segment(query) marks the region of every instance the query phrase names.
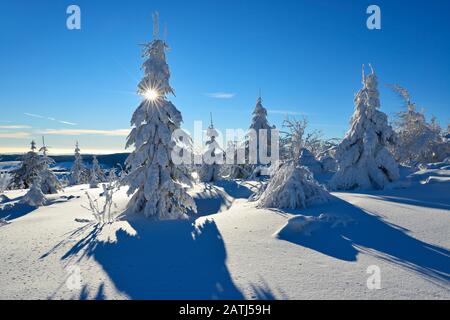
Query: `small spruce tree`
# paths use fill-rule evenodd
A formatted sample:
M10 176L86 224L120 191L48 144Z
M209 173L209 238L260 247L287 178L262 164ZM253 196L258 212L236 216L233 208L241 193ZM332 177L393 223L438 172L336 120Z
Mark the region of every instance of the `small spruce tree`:
M388 150L388 146L396 143L396 136L390 125L389 127L387 116L379 110L380 106L377 77L371 66L372 73L365 78L363 65L363 77L362 81L363 87L357 94L354 99L355 105L355 110L351 120L351 127L343 140L336 149L336 158L338 165L338 169L332 178L329 185L333 189L343 190L360 189L382 189L389 183L398 179L399 175L398 164Z

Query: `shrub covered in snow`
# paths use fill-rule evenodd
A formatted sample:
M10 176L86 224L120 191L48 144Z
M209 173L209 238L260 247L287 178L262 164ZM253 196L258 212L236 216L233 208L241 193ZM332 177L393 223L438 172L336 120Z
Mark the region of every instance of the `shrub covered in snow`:
M394 131L388 124L387 116L382 112L378 110L380 106L377 77L372 68L372 73L365 78L363 71L363 87L355 97L355 111L352 117L351 126L344 139L339 145L336 151L336 157L339 168L331 180L329 185L331 189L341 189L345 190L352 189L382 189L389 183L398 179L399 175L398 165L393 157L388 150L388 145L396 143L396 137Z
M115 220L112 209L117 207L113 200L114 194L119 190L120 186L120 182L115 174L111 174L108 182L101 185L103 190L99 198L95 198L85 191L86 196L88 200L88 206L83 206L84 208L89 210L92 214L97 222L101 224L107 223L111 223ZM92 183L90 188L93 188Z
M396 129L398 137L398 143L392 149L398 161L408 165L422 163L440 162L450 154L450 142L446 140L442 133L442 130L434 116L429 123L426 120L424 111L417 111L415 103L412 102L408 90L398 85L392 85L391 87L403 100L406 110L397 113Z
M329 193L324 186L320 185L314 178L308 168L298 165L294 160L281 165L275 170L273 175L269 182L255 199L258 200L258 206L266 208L286 208L288 209L303 208L316 204L327 202L330 198Z
M148 217L153 217L157 219L166 220L185 218L188 211L196 211L196 205L191 196L187 193L186 186L191 184L192 177L184 166L178 165L173 162L171 155L174 148L179 141L172 140L172 133L179 128L182 121L182 115L172 103L166 99L166 95L174 92L169 83L170 73L165 54L167 46L163 40L156 39L145 45L143 54L147 59L143 65L145 75L139 85L138 92L145 98L133 114L131 121L133 128L128 138L126 147L134 146L134 149L125 162L130 172L122 181L129 186L128 194L133 196L128 205L129 212L140 213Z
M21 202L27 204L31 206L37 207L41 206L45 204L46 200L44 193L42 192L40 184L41 184L40 178L35 178L34 181L29 190L22 199Z

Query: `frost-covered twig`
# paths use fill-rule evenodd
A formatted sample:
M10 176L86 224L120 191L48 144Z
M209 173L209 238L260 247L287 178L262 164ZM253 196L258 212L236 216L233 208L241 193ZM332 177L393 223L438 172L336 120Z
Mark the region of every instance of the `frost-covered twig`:
M98 223L102 224L107 223L112 223L114 219L112 212L112 208L117 208L117 205L114 203L113 198L114 194L119 190L120 185L116 175L110 175L108 183L102 184L103 191L99 198L94 198L87 192L85 192L88 200L88 206L81 206L90 211ZM104 198L104 203L100 205L100 199Z

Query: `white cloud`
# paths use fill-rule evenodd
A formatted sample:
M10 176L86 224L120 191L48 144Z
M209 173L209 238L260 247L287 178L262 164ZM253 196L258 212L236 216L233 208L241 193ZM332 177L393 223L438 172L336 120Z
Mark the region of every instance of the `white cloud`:
M212 98L221 99L229 99L234 98L236 94L234 93L218 92L214 92L216 93L206 93L205 95Z
M28 138L30 137L30 133L24 132L13 132L1 133L0 131L0 138L9 139L21 139Z
M275 114L290 115L304 116L307 115L306 113L302 112L287 110L283 110L269 109L268 112L269 113Z
M30 113L23 113L26 115L30 117L41 119L47 119L47 120L59 122L59 123L68 125L75 126L78 124L76 123L75 123L67 121L59 120L55 118L51 117L48 117L36 114Z
M68 122L69 121L64 121L58 120L60 121L56 120L59 122L63 124L65 124L74 126L78 125L76 123Z
M42 130L41 134L50 135L63 135L70 136L87 135L110 136L126 136L130 133L130 129L122 129L106 130L84 129L47 129L43 131Z
M2 125L1 127L0 125L0 129L30 129L31 127L32 126L22 125Z

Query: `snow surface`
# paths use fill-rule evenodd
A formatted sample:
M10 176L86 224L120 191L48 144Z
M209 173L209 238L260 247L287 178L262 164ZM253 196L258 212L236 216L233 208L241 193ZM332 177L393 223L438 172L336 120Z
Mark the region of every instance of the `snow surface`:
M86 185L66 188L64 193L49 196L45 207L33 208L19 203L26 190L7 191L6 195L11 201L0 204L0 299L251 299L450 299L450 169L446 163L416 172L401 169L404 176L397 188L363 193L332 193L333 199L328 203L299 210L282 211L256 208L256 203L247 200L258 187L260 182L222 181L215 185L197 184L190 192L197 204L198 214L190 220L174 221L155 221L138 215L126 217L102 227L95 225L90 212L80 206L87 204L86 191L97 198L102 189L91 189ZM367 267L377 265L381 270L381 290L369 290L366 285ZM115 196L118 214L124 210L129 199L123 187ZM80 270L81 282L77 287L72 272ZM304 224L311 226L304 233Z

